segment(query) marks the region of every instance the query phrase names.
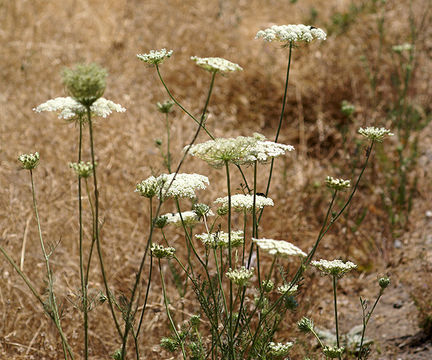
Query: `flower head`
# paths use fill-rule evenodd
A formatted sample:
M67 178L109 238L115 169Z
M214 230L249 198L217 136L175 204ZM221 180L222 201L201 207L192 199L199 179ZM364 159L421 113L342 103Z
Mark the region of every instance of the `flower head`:
M164 48L160 50L150 50L150 52L145 54L137 54L138 59L142 60L142 61L151 65L156 65L160 64L167 58L171 57L171 56L173 52L172 50L167 50Z
M246 211L250 212L253 210L254 200L254 195L249 195L238 194L231 196L231 208L238 212ZM259 195L255 196L255 209L261 209L265 206L274 206L274 202L271 198ZM221 205L218 211L219 214L226 214L228 210L228 196L223 198L218 198L213 202Z
M159 112L167 114L168 113L172 111L172 106L175 104L174 101L170 100L167 100L162 103L158 102L157 103L156 105Z
M224 163L233 163L237 165L248 165L252 164L256 161L260 163L266 163L271 159L283 155L288 151L294 150L294 146L267 141L263 135L256 133L249 137L240 136L236 138L219 138L202 143L193 145L190 147L186 147L191 155L199 158L205 161L210 165L218 169L226 164Z
M153 256L160 259L163 258L172 258L174 255L176 250L172 247L164 247L161 245L155 244L153 243L150 248L152 256Z
M387 277L383 277L378 280L378 281L380 288L383 290L388 287L388 286L390 283L390 279Z
M268 355L275 358L280 358L288 355L289 351L290 351L294 344L292 342L282 343L278 343L270 342L268 345Z
M344 115L349 117L350 116L355 112L355 106L351 103L346 100L343 100L341 104L341 111Z
M378 142L382 142L385 137L388 136L393 136L394 134L390 132L391 131L382 127L381 128L373 127L368 127L364 129L362 128L361 127L358 131L359 133L370 140Z
M336 260L330 261L322 259L318 261L311 261L311 265L315 267L319 270L325 275L326 274L338 277L342 277L346 273L356 268L358 266L350 261L344 262L340 260Z
M308 43L315 39L322 40L326 40L326 33L322 29L311 26L307 26L302 24L296 25L275 25L267 29L258 31L255 38L257 39L261 38L266 41L270 42L275 41L287 43L293 42L304 42Z
M264 292L270 292L274 287L274 283L273 281L269 279L270 280L263 280L262 283L262 288Z
M340 358L344 351L344 348L342 347L340 348L336 347L326 346L323 348L323 352L326 357L331 358Z
M41 104L32 110L38 113L45 111L52 111L58 113L58 118L70 121L75 120L79 120L86 121L83 117L86 113L86 107L72 97L58 97ZM124 112L127 110L120 105L101 97L94 102L90 107L91 115L105 118L114 111L119 112Z
M197 174L178 174L173 173L166 175L165 173L157 178L159 185L159 190L157 195L162 199L170 197L177 198L187 198L194 199L196 196L195 191L205 189L208 184L209 186L209 179L205 176Z
M196 238L202 241L204 245L213 248L228 248L229 242L228 233L222 232L224 231L220 231L215 233L207 233L199 234L195 235ZM231 247L238 247L242 245L244 241L244 234L242 230L237 231L231 231Z
M301 249L289 242L282 240L276 240L263 238L259 239L252 238L252 241L256 243L261 249L267 252L271 255L275 255L284 257L293 256L305 257L308 255L301 250Z
M302 317L302 318L297 324L298 328L303 332L307 333L313 331L314 327L314 324L312 320L306 317Z
M392 46L392 50L396 53L401 54L406 51L411 51L413 49L413 45L409 43L402 43L404 44L396 45Z
M294 294L298 289L298 285L293 285L289 283L287 284L285 284L278 287L277 290L278 293L283 295L290 296Z
M200 220L200 218L195 211L184 211L186 212L176 213L168 213L162 216L168 217L167 218L167 224L173 224L177 226L182 226L183 222L186 227L191 227L197 224ZM212 216L214 215L212 211L210 210L207 214L206 216Z
M241 287L246 285L249 280L253 275L253 268L249 269L245 268L247 267L242 266L241 268L233 270L229 268L229 271L227 271L226 275L232 282Z
M92 162L84 162L82 161L78 163L70 163L69 166L75 171L77 175L83 178L87 178L91 176L93 172L93 166Z
M154 176L150 176L150 177L140 183L136 185L136 190L134 190L140 194L140 195L144 197L151 198L155 196L158 193L159 189L159 185L158 180Z
M63 81L70 95L80 103L85 106L91 106L96 100L102 96L105 90L107 73L106 70L95 64L80 64L72 69L65 69L63 73Z
M325 180L327 187L328 187L335 190L343 191L349 188L350 186L350 180L337 179L329 176L327 176L326 181Z
M219 72L224 73L244 70L237 64L222 58L216 57L200 58L192 55L191 60L195 61L197 65L210 72L215 72L213 73Z
M29 170L36 168L39 162L40 157L38 152L33 153L35 154L23 154L18 157L18 159L21 163L23 168Z

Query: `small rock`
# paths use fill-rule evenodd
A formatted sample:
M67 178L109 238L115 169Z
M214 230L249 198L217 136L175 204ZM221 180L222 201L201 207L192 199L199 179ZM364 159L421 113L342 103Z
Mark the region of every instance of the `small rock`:
M395 240L394 242L394 246L396 249L400 249L402 246L402 242L399 240Z

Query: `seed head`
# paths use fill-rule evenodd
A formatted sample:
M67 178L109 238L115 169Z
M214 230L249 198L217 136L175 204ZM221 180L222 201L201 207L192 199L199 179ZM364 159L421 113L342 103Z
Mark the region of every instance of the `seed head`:
M71 163L70 162L69 167L73 169L77 175L83 178L87 178L91 176L93 173L93 167L92 162L85 162L81 161L80 163Z
M313 331L314 327L314 325L313 320L306 317L302 317L302 318L297 324L298 327L300 331L307 333Z
M174 256L175 250L173 247L166 247L166 248L161 245L156 244L152 244L151 246L151 250L152 256L153 256L160 259L163 258L171 258Z
M390 279L387 277L383 277L378 280L380 288L384 290L386 288L387 288L390 283Z
M170 100L167 100L162 103L158 102L157 103L156 105L159 112L166 114L171 112L172 110L173 105L175 104L174 101Z
M23 154L18 157L18 159L21 163L23 168L29 170L36 168L39 162L40 157L38 152L33 153L35 154Z

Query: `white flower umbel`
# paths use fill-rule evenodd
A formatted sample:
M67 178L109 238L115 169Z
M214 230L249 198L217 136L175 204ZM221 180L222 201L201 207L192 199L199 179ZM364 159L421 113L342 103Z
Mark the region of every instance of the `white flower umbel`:
M234 63L223 58L215 57L211 57L203 58L195 56L191 56L191 60L195 61L197 65L206 70L212 72L218 72L225 73L239 71L244 70L238 64Z
M224 231L220 231L215 233L207 233L199 234L195 235L196 238L202 241L204 245L213 248L228 248L229 244L228 233L222 232ZM231 247L238 247L242 245L244 241L244 234L242 230L237 231L231 231Z
M173 52L172 50L167 50L164 48L160 50L150 50L150 52L145 54L137 54L137 58L148 64L152 65L156 65L160 64L167 58L171 57L171 56Z
M298 289L298 285L285 284L283 285L282 285L277 288L277 292L280 294L290 296L294 294Z
M268 345L268 354L272 357L279 358L287 356L294 344L291 342L282 343L278 343L270 342Z
M256 35L256 39L262 39L269 42L275 41L287 43L293 42L304 42L309 43L315 39L322 40L326 40L326 33L322 29L311 26L307 26L302 24L296 25L275 25L267 29L258 31Z
M135 192L138 192L141 196L145 197L150 198L154 197L159 191L159 184L158 180L154 176L150 176L150 177L140 183L136 185L136 189Z
M157 178L159 185L160 189L156 195L162 199L170 197L179 198L188 198L193 199L196 197L195 190L204 190L208 184L209 186L209 179L205 176L197 174L186 174L184 173L175 175L175 173L166 175L165 173Z
M83 178L87 178L91 176L93 172L93 166L91 162L85 162L81 161L80 163L70 163L69 166L74 170L76 174Z
M241 268L233 270L229 268L229 271L227 271L226 275L232 282L241 287L246 285L249 280L253 275L254 268L248 269L246 267L242 266Z
M331 359L336 358L340 358L344 351L344 347L338 348L337 346L331 347L333 346L325 346L323 349L323 353L326 357Z
M273 158L275 158L285 154L286 152L293 151L294 147L290 145L281 144L266 140L265 136L255 133L252 137L257 140L249 146L248 152L246 158L243 162L251 164L256 161L263 164L266 163Z
M172 247L164 247L161 245L155 244L153 243L150 248L152 256L153 256L160 259L163 258L172 258L174 255L176 250Z
M330 275L335 276L340 278L341 277L348 272L358 267L357 265L349 261L344 262L340 260L336 260L330 261L322 259L318 261L311 261L311 265L315 267L319 270L325 275Z
M411 51L413 49L413 45L409 43L402 43L404 44L396 45L392 46L392 50L396 53L400 54L406 51Z
M38 152L33 153L35 154L23 154L18 157L18 159L21 163L23 168L29 170L31 170L37 167L38 164L40 159L40 156Z
M271 255L276 255L284 257L293 256L305 257L308 255L296 246L289 242L283 240L265 239L267 238L258 239L252 238L252 241L256 243L261 249L267 252Z
M200 216L194 211L186 211L181 213L181 217L179 213L168 213L161 216L163 216L167 217L167 219L166 223L169 224L173 224L177 226L182 226L182 218L185 225L185 226L190 227L196 225L200 220ZM213 212L211 210L205 215L208 216L214 216Z
M271 159L283 155L288 151L294 150L294 146L267 141L263 135L256 133L249 137L239 136L236 138L220 138L191 146L188 151L193 156L197 157L205 161L210 165L216 168L222 167L226 162L241 165L248 165L252 164L256 161L260 163L266 163Z
M86 108L80 103L72 97L60 97L49 100L33 109L34 111L39 113L44 111L57 112L59 119L70 120L76 120L86 114ZM104 98L99 98L89 107L93 116L105 118L113 112L125 112L126 110L122 106Z
M379 128L375 127L368 127L366 128L360 128L358 131L359 133L370 140L378 142L382 142L385 137L387 136L391 136L395 135L389 131L391 130L386 129L383 127Z
M337 179L329 176L327 176L326 181L325 180L327 187L337 190L342 191L343 191L349 188L350 186L350 180Z
M231 197L231 206L234 210L239 212L243 211L247 211L251 212L253 210L254 196L250 195L237 194L232 196ZM274 206L274 202L271 198L259 195L257 194L255 204L256 209L261 209L265 206ZM228 212L228 196L223 198L218 198L213 202L216 204L221 204L220 208L218 209L218 213L222 214Z
M160 199L164 200L169 197L180 198L188 198L192 199L196 198L195 190L205 189L209 182L208 178L205 176L197 174L177 174L173 173L171 174L162 174L156 178L152 176L138 184L135 191L139 192L143 196L150 198L156 195Z

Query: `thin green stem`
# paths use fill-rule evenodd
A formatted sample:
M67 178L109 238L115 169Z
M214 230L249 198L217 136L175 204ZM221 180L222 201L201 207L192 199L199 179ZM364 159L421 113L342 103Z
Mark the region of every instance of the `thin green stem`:
M185 360L187 359L183 343L183 341L180 336L177 330L174 322L171 316L169 309L168 298L167 298L165 285L161 264L161 259L158 259L158 262L161 279L162 288L165 307L168 319L169 319L172 328L180 344L182 352L183 358Z
M334 274L333 276L333 289L334 307L335 321L336 335L337 347L340 348L339 333L338 317L337 302L337 278ZM341 359L341 357L339 354L339 359Z
M95 239L101 270L103 280L108 300L109 305L111 312L118 334L122 339L122 332L115 313L114 308L113 302L109 288L106 275L105 270L101 246L100 242L98 218L99 218L99 195L97 179L96 166L94 147L93 127L90 108L91 107L87 106L87 115L89 127L90 146L92 163L93 171L94 193L95 201L95 227L94 231Z

